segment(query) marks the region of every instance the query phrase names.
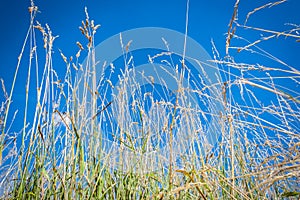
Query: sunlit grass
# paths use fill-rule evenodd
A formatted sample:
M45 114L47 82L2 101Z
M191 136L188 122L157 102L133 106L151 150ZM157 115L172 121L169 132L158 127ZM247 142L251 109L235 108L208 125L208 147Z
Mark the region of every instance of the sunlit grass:
M33 3L29 9L31 22L18 62L11 90L7 92L2 82L5 100L0 107L0 191L3 198L8 199L195 199L276 199L286 197L299 197L300 146L299 123L300 116L299 101L299 85L300 71L290 66L256 46L264 40L272 40L272 36L241 46L233 46L233 40L248 41L235 34L234 27L245 28L248 18L263 7L249 13L243 26L239 25L236 18L239 0L237 1L228 31L225 57L220 54L212 41L214 59L198 66L201 70L218 65L221 76L217 84L206 83L200 78L192 85L184 85L182 80L184 76L189 77L189 63L185 63L183 54L181 62L172 64L178 89L158 101L152 77L143 77L154 90L145 94L135 79L135 72L129 52L131 42L124 44L120 37L120 45L124 51L124 66L117 66L123 70L116 86L110 79L114 75L115 67L111 65L110 73L97 78L94 37L99 26L90 19L86 9L86 19L82 21L80 30L86 40L85 45L77 41L78 53L71 58L65 56L62 49L60 55L66 66L66 74L58 74L53 66L54 52L53 47L56 37L52 35L50 27L36 22L37 7ZM27 73L26 95L23 124L23 129L16 133L12 133L14 117L8 118L14 112L10 107L12 101L20 63L26 46L30 48L30 60ZM262 63L255 64L239 63L230 55L231 51L254 53L275 62L277 66L266 66ZM298 26L289 31L277 32L262 29L256 30L279 36L298 38ZM29 104L28 97L30 91L37 95L33 121L28 121ZM192 107L195 95L203 105ZM159 59L164 54L156 54L150 60ZM288 87L281 80L287 81L296 87ZM37 34L42 34L42 41L37 41ZM82 63L81 54L86 54L86 60ZM211 135L218 136L212 145ZM38 48L43 48L45 56L39 56L42 51ZM111 94L112 88L118 92ZM165 95L171 92L164 90ZM42 63L40 57L45 57ZM36 72L32 74L33 67ZM105 98L112 95L110 99Z

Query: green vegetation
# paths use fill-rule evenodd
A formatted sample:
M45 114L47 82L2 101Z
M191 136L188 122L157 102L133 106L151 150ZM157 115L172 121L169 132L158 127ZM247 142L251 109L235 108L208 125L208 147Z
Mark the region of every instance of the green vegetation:
M299 86L300 72L255 46L274 37L300 38L296 31L300 29L297 25L290 30L282 32L260 29L239 24L236 18L239 1L237 1L229 27L226 42L226 56L222 58L212 42L214 59L209 62L218 64L225 81L220 81L218 86L207 83L203 88L193 88L193 93L209 105L207 110L191 108L186 93L190 89L181 84L183 73L188 73L188 64L182 62L183 69L178 71L175 77L178 82L175 101L152 101L152 108L148 112L142 96L135 96L132 104L126 91L139 91L139 86L134 84L134 76L130 76L129 56L123 57L126 65L118 87L118 95L112 101L103 99L97 92L104 81L109 83L109 79L96 77L96 66L94 37L99 26L90 19L86 10L86 19L82 21L80 30L86 39L86 44L77 43L78 52L72 59L59 52L66 66L66 75L57 74L52 65L55 38L48 25L43 26L35 20L38 7L32 4L29 10L31 21L21 54L19 56L11 91L7 94L3 81L2 86L6 100L0 107L0 132L0 185L2 198L7 199L235 199L263 199L300 198L300 179L299 91L295 88L285 88L277 83L277 79L285 79ZM28 70L23 128L18 135L13 136L10 130L13 123L9 117L15 83L25 46L30 46L30 59ZM236 63L230 54L231 50L249 54L256 53L273 60L282 68L265 66L261 63L256 64ZM235 32L240 29L254 30L270 35L240 47L233 47L234 39L241 39ZM216 146L208 145L204 123L213 118L218 123L216 130L220 130L220 137ZM33 121L28 122L28 93L36 89L36 107ZM105 133L99 124L116 123L117 127L111 126L113 143L106 140ZM224 112L210 115L209 110L213 108L215 101L221 104ZM276 2L257 9L247 15L247 19L257 11L265 7L282 3ZM165 147L151 143L152 136L160 143L167 143ZM87 61L80 64L81 52L87 54ZM37 56L41 46L45 51L45 56ZM129 42L123 47L125 56L130 46ZM43 41L36 41L37 34L42 34ZM31 74L34 67L43 74ZM129 117L131 110L136 115L135 120ZM261 94L266 95L275 101L268 101ZM17 146L16 140L20 138L21 147ZM282 72L279 78L274 72ZM59 110L64 107L66 115ZM208 95L213 91L217 93L213 96ZM34 75L36 83L31 82ZM45 57L44 62L39 57ZM153 97L150 92L149 99Z

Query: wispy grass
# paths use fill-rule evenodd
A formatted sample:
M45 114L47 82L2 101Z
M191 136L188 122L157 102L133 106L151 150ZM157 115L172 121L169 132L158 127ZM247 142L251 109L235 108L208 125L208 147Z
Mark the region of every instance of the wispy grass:
M214 59L207 61L195 60L205 77L205 67L218 67L221 74L217 83L211 84L200 77L193 79L193 84L183 85L183 78L192 76L189 63L184 61L186 56L184 52L178 64L172 58L172 52L162 52L149 57L150 63L161 58L174 69L174 74L170 74L176 81L178 87L173 96L165 88L162 92L165 97L158 100L153 78L141 75L146 83L152 86L152 92L143 93L141 86L136 79L138 73L134 68L134 58L130 53L130 44L135 41L124 42L120 34L120 45L123 50L124 66L117 66L122 69L116 85L111 79L115 74L115 66L111 64L108 74L103 72L99 78L95 67L99 67L95 52L94 37L99 26L90 19L86 10L86 17L79 28L86 41L85 45L77 41L78 51L74 58L65 56L62 49L60 55L66 66L66 75L58 74L53 67L53 46L56 37L52 35L50 26L41 24L36 21L37 6L32 3L29 9L31 23L19 58L11 90L7 93L2 80L5 101L1 104L0 113L0 173L0 185L2 198L9 199L200 199L276 199L287 197L299 198L300 145L299 124L300 115L298 91L300 72L256 45L260 43L281 36L292 38L299 38L299 26L295 26L290 30L280 32L244 25L255 12L286 2L280 1L264 5L251 11L246 18L243 26L236 19L240 1L236 1L225 44L226 50L224 57L212 43ZM7 117L13 112L10 107L14 93L14 85L17 79L19 66L26 46L30 49L23 124L23 129L18 133L12 134L15 117ZM262 63L255 64L237 63L230 53L237 52L249 52L274 61L277 66L267 66ZM252 42L237 35L238 29L251 29L271 35ZM28 121L27 114L31 112L28 99L29 93L36 93L36 102L33 121ZM44 49L45 61L41 61L39 48ZM233 46L235 41L248 42L243 46ZM212 134L218 136L213 145L210 138ZM42 34L42 41L36 41L37 34ZM86 60L82 62L81 53L87 54ZM161 76L160 83L167 87L165 80ZM188 28L188 12L187 14L186 37ZM192 107L196 102L204 104ZM286 81L294 87L285 86ZM183 45L185 53L188 47ZM163 66L161 70L167 71ZM220 104L222 109L218 110Z

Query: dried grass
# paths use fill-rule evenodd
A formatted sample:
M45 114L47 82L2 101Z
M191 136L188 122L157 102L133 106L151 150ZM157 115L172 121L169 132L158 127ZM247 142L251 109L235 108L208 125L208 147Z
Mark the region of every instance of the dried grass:
M157 101L153 93L149 92L144 94L136 80L136 71L132 67L134 58L129 52L135 38L124 43L120 33L120 41L123 52L124 63L117 85L111 79L115 72L115 67L111 63L109 74L101 73L101 77L97 80L94 37L99 26L90 19L86 8L86 19L82 21L79 30L86 40L86 44L76 42L78 51L74 58L65 56L61 50L60 55L66 66L66 75L57 74L52 65L53 56L53 46L55 38L48 25L43 26L34 20L39 9L32 3L29 9L31 21L18 61L11 91L7 93L2 79L5 100L0 106L0 186L2 199L68 199L72 198L81 199L263 199L296 198L300 196L299 186L300 157L299 112L300 94L296 88L299 84L300 72L259 47L260 43L281 36L292 38L300 38L297 32L299 25L289 30L280 32L243 25L239 25L237 17L239 6L239 0L237 0L228 28L224 59L212 41L214 60L200 61L186 56L186 41L181 62L177 63L172 59L172 52L161 52L148 57L151 64L160 59L175 69L173 75L161 65L161 70L170 75L179 86L174 99L168 98ZM15 84L26 45L30 47L30 63L28 67L23 128L19 133L10 134L16 113L9 119ZM221 74L217 83L205 82L201 75L192 81L192 75L187 58L196 62L206 78L205 67L218 67ZM237 63L231 55L231 50L258 55L276 62L277 66L269 66L262 64ZM250 29L271 35L239 47L232 46L234 40L247 40L235 34L240 29ZM46 49L45 63L42 74L35 73L36 87L32 86L32 66L39 67L39 45ZM37 96L33 121L28 122L28 92L35 92ZM255 12L286 2L283 0L257 7L246 16L245 23ZM215 145L209 142L209 130L220 133ZM141 74L144 80L154 87L154 77ZM195 96L200 99L203 106L191 106ZM117 95L108 100L110 88L118 91ZM36 30L42 34L43 40L40 42L35 39ZM87 54L87 61L80 64L81 52ZM189 77L192 83L188 85L183 84L183 77ZM188 0L187 7L185 38L188 31ZM290 81L294 87L285 86L280 80ZM104 129L98 124L110 126L110 130ZM166 86L166 81L161 77L161 85ZM145 103L147 98L151 104L151 109ZM167 98L169 91L162 91ZM17 146L16 140L20 140L21 146ZM163 39L168 50L168 42ZM218 110L218 105L222 105L222 110Z

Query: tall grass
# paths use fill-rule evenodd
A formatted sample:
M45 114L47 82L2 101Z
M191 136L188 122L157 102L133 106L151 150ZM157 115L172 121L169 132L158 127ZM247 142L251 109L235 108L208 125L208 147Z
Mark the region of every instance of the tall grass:
M121 37L120 44L124 53L124 66L118 80L118 85L114 85L110 79L114 75L115 67L111 63L109 75L102 73L99 78L96 71L97 64L94 39L98 26L90 19L86 10L86 18L82 22L80 30L86 40L85 45L77 41L78 51L74 58L67 58L61 50L60 55L66 66L66 75L58 74L53 67L53 46L55 39L48 24L44 26L36 21L37 7L33 4L29 7L30 25L18 62L11 90L7 93L2 80L2 86L6 100L1 104L0 115L0 127L1 131L0 144L0 185L2 198L9 199L199 199L277 199L286 197L299 198L300 142L299 127L299 93L295 87L285 87L285 81L298 87L300 72L259 47L258 43L278 37L298 38L299 26L293 26L291 30L281 32L246 26L248 18L259 10L282 3L282 1L262 6L249 13L243 26L236 17L239 6L239 0L235 5L226 40L226 51L224 56L220 54L212 41L214 59L204 62L196 60L205 75L205 67L213 67L217 65L222 77L216 85L198 78L193 86L183 84L183 77L190 77L189 63L185 61L185 52L182 56L181 63L173 62L172 57L167 57L175 70L173 76L179 88L171 96L167 95L170 91L163 90L166 98L157 101L154 84L152 92L144 93L137 81L129 49L131 44L124 45ZM19 133L13 135L14 117L10 118L14 87L25 47L30 48L23 127ZM262 63L252 64L235 62L234 58L230 53L236 50L241 53L256 54L273 61L275 66L266 66ZM251 29L271 35L251 43L235 33L240 29ZM28 99L30 93L36 93L36 102L33 121L28 121L27 115L31 112ZM191 107L195 96L204 106ZM167 54L153 54L151 60L158 59ZM145 82L151 85L153 77L143 77ZM210 135L219 135L212 145ZM45 56L40 56L40 48L44 48ZM42 41L37 41L37 34L42 34ZM81 53L86 54L86 59L82 63ZM162 76L161 81L162 85L166 85ZM244 46L234 46L235 42ZM105 98L111 94L113 98ZM222 109L218 110L220 104Z

